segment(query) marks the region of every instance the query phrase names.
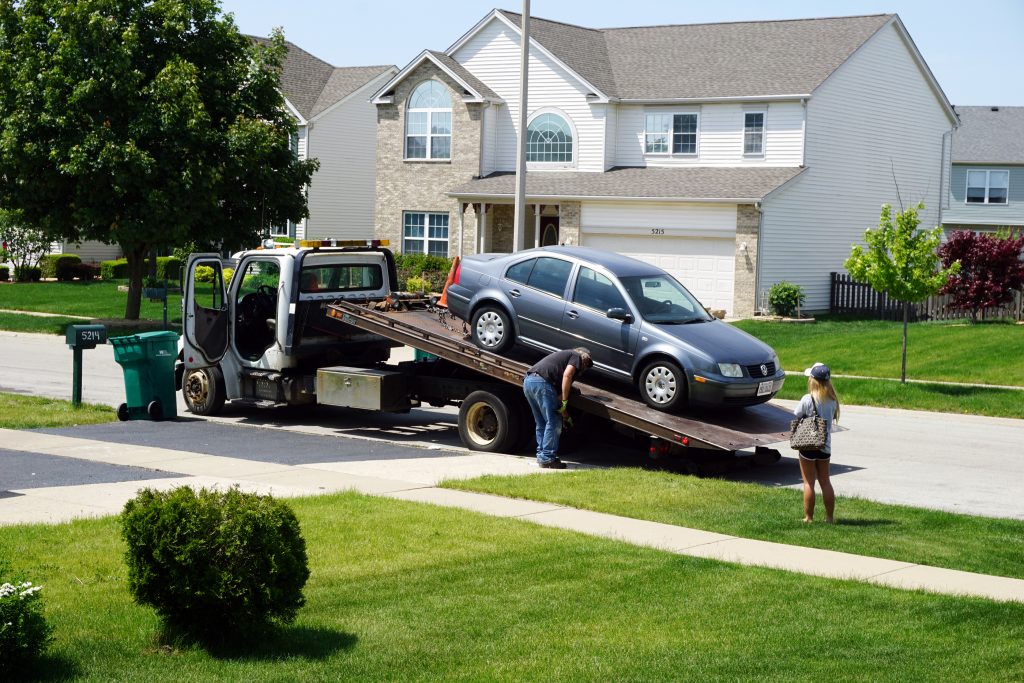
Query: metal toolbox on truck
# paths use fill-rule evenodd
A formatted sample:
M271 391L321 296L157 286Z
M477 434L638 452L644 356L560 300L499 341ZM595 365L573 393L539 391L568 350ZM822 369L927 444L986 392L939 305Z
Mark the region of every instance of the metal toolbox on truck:
M408 410L411 406L408 396L408 377L405 373L363 368L336 366L318 369L316 393L319 404L360 409L395 412Z

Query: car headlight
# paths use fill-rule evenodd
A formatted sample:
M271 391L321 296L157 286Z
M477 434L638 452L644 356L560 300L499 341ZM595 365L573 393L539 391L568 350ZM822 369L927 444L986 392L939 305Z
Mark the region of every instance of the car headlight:
M782 370L780 358L777 354L773 352L771 359L775 366L777 372Z
M719 363L718 366L721 374L726 377L738 378L743 377L743 370L741 365L730 363Z

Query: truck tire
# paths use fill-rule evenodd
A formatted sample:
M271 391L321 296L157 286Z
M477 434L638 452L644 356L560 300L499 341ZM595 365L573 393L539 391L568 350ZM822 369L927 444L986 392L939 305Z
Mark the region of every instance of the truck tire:
M687 404L687 378L685 373L679 365L667 359L657 359L645 365L638 377L637 385L642 400L649 406L661 411L670 411Z
M500 395L482 389L471 393L462 403L459 410L459 432L463 444L471 450L486 452L508 452L513 450L520 434L518 413L509 400Z
M215 366L191 370L187 370L184 374L182 382L182 393L189 411L196 415L206 416L219 414L225 402L225 390L223 377L221 371Z
M472 338L476 346L484 350L500 354L510 349L514 342L515 333L508 314L502 308L492 305L485 305L473 313L471 326Z

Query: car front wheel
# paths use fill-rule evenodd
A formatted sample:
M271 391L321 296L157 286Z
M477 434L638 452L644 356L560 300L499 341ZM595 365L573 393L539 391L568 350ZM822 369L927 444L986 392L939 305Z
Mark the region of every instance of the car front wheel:
M679 365L669 360L658 359L647 364L639 375L638 382L638 387L642 400L648 405L658 410L669 411L685 405L687 393L687 381L685 373Z
M509 316L504 310L495 306L484 306L474 313L472 324L472 337L474 342L479 348L496 353L502 353L510 349L514 341L514 333Z

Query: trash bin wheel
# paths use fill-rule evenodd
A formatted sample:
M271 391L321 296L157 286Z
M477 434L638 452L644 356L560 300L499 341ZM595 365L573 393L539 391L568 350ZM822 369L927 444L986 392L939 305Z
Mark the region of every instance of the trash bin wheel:
M130 417L129 409L126 403L121 403L118 407L116 412L117 416L120 421L128 421Z
M164 413L162 405L159 400L153 400L147 405L146 410L147 414L152 421L162 421Z

